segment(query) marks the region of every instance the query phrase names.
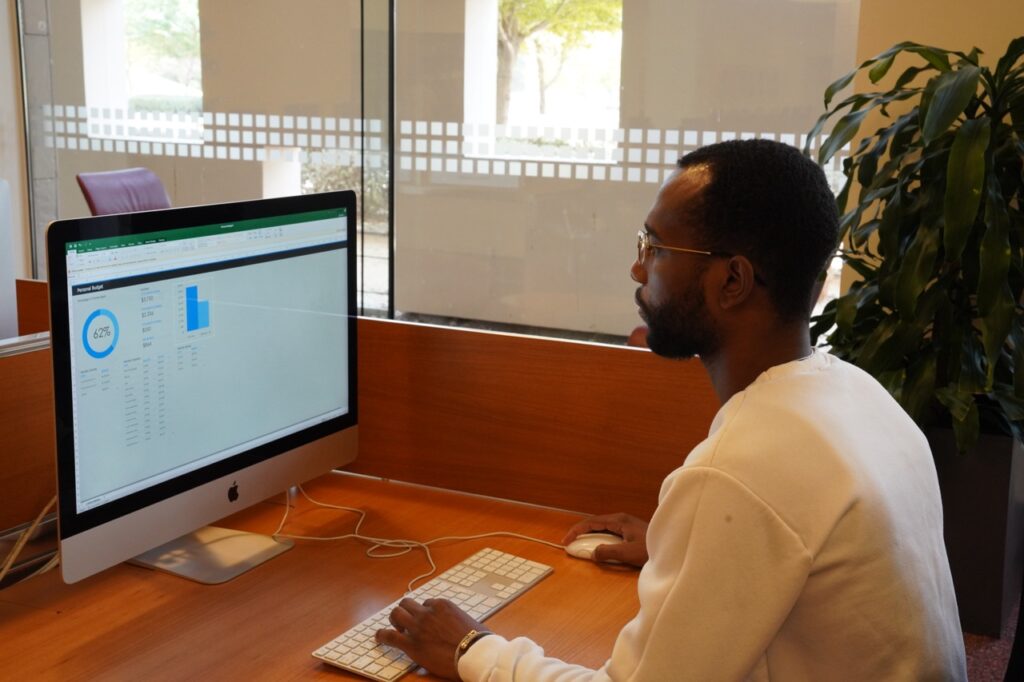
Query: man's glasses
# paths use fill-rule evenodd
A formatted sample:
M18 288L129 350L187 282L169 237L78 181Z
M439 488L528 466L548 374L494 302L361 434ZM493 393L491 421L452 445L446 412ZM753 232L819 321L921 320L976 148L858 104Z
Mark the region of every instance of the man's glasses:
M715 257L731 257L736 254L720 251L713 251L685 248L652 243L650 235L646 228L642 228L638 230L637 239L637 248L638 252L637 259L642 266L648 253L658 249ZM765 285L764 281L755 271L754 276L755 281L761 285Z
M661 249L692 254L710 256L729 256L733 255L722 252L716 252L663 245L652 243L649 232L645 229L639 229L637 236L638 261L641 265L645 262L646 255L656 249Z

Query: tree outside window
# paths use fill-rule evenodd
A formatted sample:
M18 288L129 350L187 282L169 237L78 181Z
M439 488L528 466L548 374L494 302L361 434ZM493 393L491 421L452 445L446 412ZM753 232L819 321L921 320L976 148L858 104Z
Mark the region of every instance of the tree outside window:
M126 64L128 87L128 103L130 111L147 111L202 112L202 91L198 0L124 0Z
M599 158L604 158L612 143L596 144L594 140L567 140L555 137L551 132L554 127L612 129L618 127L622 21L622 0L498 0L498 47L496 102L496 123L508 130L513 128L526 129L526 134L497 140L499 153L525 154L571 145L589 148Z

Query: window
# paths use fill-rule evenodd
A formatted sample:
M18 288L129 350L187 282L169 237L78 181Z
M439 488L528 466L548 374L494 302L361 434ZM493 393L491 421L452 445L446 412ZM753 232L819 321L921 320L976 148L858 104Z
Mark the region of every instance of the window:
M88 137L156 141L201 144L203 139L202 97L198 0L81 0L83 63Z
M622 32L622 0L467 0L464 96L467 141L461 151L465 156L528 159L572 158L580 161L611 162L617 145L613 131L618 128Z
M799 146L820 113L823 87L853 67L860 5L849 1L736 0L660 2L649 0L597 4L584 0L450 0L439 4L405 0L397 3L395 94L396 135L394 216L395 239L393 300L398 317L595 339L624 338L638 323L628 269L635 255L635 230L678 157L703 145L733 139L763 138ZM592 6L609 9L615 21L580 33L579 41L566 41L553 22L521 40L515 60L498 61L503 12L515 7L522 25L532 26L544 9ZM509 93L507 110L499 83L507 76ZM839 177L838 160L827 170ZM834 272L825 289L834 292ZM541 70L547 88L541 93Z
M618 128L622 37L622 0L580 0L568 3L543 0L500 0L498 18L498 47L496 121L498 127L495 151L498 155L556 157L567 148L575 158L608 162L616 145L611 134L598 135L597 131L610 131Z
M202 111L202 94L198 0L123 0L125 15L124 27L126 43L127 94L129 111L165 111L198 113Z

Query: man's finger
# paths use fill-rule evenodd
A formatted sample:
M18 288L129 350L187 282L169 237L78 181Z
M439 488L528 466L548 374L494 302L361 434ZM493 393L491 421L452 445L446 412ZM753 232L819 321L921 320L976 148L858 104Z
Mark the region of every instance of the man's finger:
M593 556L594 560L603 562L614 561L620 561L624 553L623 548L627 543L613 544L600 545L593 550Z
M398 607L403 609L414 616L418 616L426 610L423 605L411 598L404 598L399 602Z
M394 629L380 629L375 634L375 639L380 644L397 648L403 651L407 651L411 644L411 640L404 634Z
M415 617L407 610L399 606L393 609L389 615L389 620L397 631L404 632L414 625L416 621Z
M587 520L579 523L572 527L563 539L562 544L567 544L580 535L585 533L605 531L621 536L623 531L622 524L617 522L604 520L604 521Z
M595 548L593 557L595 561L609 563L623 563L635 566L641 566L646 560L646 554L641 544L637 542L626 542L619 544L612 544L602 545Z

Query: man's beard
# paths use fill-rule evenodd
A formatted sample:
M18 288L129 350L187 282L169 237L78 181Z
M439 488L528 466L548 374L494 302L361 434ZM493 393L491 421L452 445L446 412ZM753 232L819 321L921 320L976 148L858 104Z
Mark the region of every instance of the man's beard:
M641 300L639 288L636 294L636 301L642 312L642 317L648 326L647 343L652 352L664 357L676 359L684 359L699 355L705 357L712 355L717 351L719 343L718 335L710 316L702 290L695 287L673 302L655 307L649 307Z

